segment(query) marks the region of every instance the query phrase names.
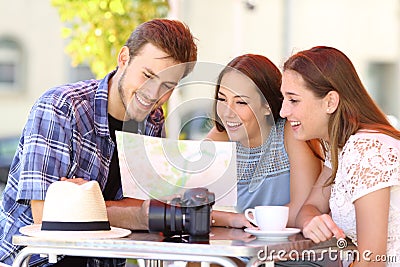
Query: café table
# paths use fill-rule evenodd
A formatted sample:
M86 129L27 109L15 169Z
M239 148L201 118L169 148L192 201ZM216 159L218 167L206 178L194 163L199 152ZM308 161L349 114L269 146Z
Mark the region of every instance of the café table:
M186 239L178 238L165 238L162 234L140 231L131 233L128 237L112 239L72 239L64 240L34 237L19 235L13 236L13 243L24 247L16 257L12 266L28 266L30 255L37 254L48 257L50 263L55 263L59 255L137 259L143 259L158 266L164 261L182 261L215 263L227 267L237 267L236 262L232 259L240 257L248 259L247 266L274 266L274 261L279 260L286 255L278 255L278 251L296 251L300 253L305 250L311 250L317 253L322 250L335 245L335 243L329 243L316 245L310 240L304 238L301 233L279 240L264 240L258 239L240 229L220 227L212 227L209 241L195 242L190 242Z

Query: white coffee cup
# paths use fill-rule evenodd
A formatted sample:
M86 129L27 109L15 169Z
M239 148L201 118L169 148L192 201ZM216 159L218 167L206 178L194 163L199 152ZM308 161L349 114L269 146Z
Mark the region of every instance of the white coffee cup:
M280 231L285 229L288 221L289 209L287 206L257 206L254 208L250 208L245 210L244 214L247 220L248 220L252 223L257 226L263 231ZM254 216L250 216L251 213Z

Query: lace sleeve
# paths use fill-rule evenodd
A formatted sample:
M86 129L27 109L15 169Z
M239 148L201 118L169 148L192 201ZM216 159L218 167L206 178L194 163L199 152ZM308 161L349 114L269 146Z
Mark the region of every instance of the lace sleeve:
M359 138L361 139L349 140L342 154L343 173L338 175L348 176L346 180L350 182L350 193L352 201L353 202L357 199L371 192L390 186L400 184L400 158L399 151L395 147L385 143L376 138Z

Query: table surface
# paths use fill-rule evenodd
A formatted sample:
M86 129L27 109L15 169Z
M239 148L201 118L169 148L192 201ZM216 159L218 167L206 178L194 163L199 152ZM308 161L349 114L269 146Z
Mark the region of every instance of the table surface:
M227 228L223 227L212 227L209 242L205 244L198 243L178 242L171 242L167 240L160 233L136 232L132 232L128 237L113 239L81 239L61 240L45 238L32 237L21 235L17 235L13 237L13 244L34 248L46 254L69 255L95 256L94 252L105 257L115 257L117 252L120 257L143 258L151 259L150 255L154 255L153 259L170 259L169 255L173 255L174 259L180 259L180 255L183 261L189 256L210 257L246 257L255 258L259 254L261 250L276 251L282 250L289 251L295 250L299 252L310 249L317 250L323 248L331 247L337 245L335 240L316 245L310 239L305 239L301 233L291 236L285 240L266 240L258 239L240 229ZM74 253L70 253L72 248ZM28 253L34 253L34 250Z
M157 251L164 252L173 250L177 253L185 253L189 251L194 254L204 255L245 256L254 256L260 248L267 246L272 249L294 249L301 250L311 248L314 244L312 241L303 237L301 233L291 236L285 240L268 240L258 239L240 229L217 227L212 227L210 235L210 239L208 243L193 243L169 240L159 233L150 233L143 231L132 232L129 236L123 238L109 239L77 239L63 240L48 238L33 237L22 235L16 235L12 238L14 244L23 246L54 247L99 248L97 249L110 248L117 248L123 250L135 250L138 246L142 249L147 247L151 252Z

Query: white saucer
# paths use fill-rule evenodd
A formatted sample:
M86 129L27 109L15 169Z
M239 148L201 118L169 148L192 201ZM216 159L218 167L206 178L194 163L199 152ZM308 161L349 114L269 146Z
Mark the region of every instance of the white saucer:
M284 230L278 231L264 231L257 229L246 228L244 231L251 234L255 236L259 239L278 240L286 239L290 236L300 232L301 230L297 228L285 228Z

